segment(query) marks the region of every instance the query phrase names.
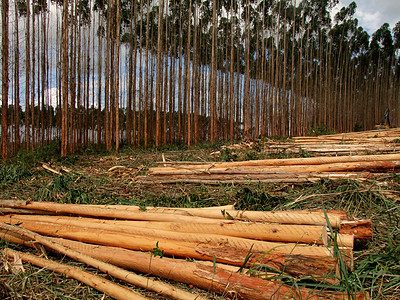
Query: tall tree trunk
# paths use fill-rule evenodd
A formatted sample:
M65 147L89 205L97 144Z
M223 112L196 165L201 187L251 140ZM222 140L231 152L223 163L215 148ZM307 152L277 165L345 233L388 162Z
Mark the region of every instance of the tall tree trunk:
M31 76L32 74L31 97L31 116L32 138L31 149L32 151L35 147L36 139L35 118L35 97L36 99L35 90L35 77L36 69L35 71L36 60L36 56L35 58L36 53L35 36L36 36L35 19L35 12L33 9L32 16L32 69Z
M230 30L231 37L230 42L230 94L229 92L230 97L229 108L230 106L229 112L230 110L230 136L231 142L234 138L234 39L233 12L234 0L231 0L230 23L231 23Z
M4 160L8 158L8 112L7 114L8 106L8 93L9 85L8 81L9 73L8 75L9 47L9 36L8 38L9 30L9 4L8 0L2 0L2 56L2 109L1 136L2 158Z
M150 23L149 19L150 15L150 2L151 1L147 0L147 4L146 31L146 48L145 75L145 97L144 102L145 100L144 107L144 145L145 149L147 149L148 141L148 114L149 92L149 46L150 40L149 42L150 36Z
M137 130L136 103L136 83L137 61L137 36L136 38L137 30L137 24L136 26L137 18L137 1L134 1L134 16L133 20L134 24L134 33L132 33L134 36L133 44L134 58L134 63L133 70L135 77L134 75L133 82L132 97L133 97L132 101L133 101L132 105L133 115L133 121L132 119L133 125L132 127L133 131L133 135L132 137L133 141L133 145L136 145ZM141 64L140 67L141 69Z
M188 33L187 44L185 60L186 66L186 90L187 92L185 96L187 107L186 106L187 114L187 140L188 148L190 148L191 144L191 107L190 103L191 81L191 73L190 69L191 61L191 46L190 48L191 42L191 10L192 2L193 1L189 0L188 24Z
M115 139L116 147L116 152L120 151L119 150L120 140L120 130L119 109L119 105L120 107L119 100L120 96L119 87L120 59L120 25L121 21L120 14L120 0L116 0L116 11L117 9L116 16L116 52L117 50L116 57L116 64L115 62L116 70L115 86L116 92L115 91L116 106L116 113L115 118L116 127L115 125L116 137L116 141Z
M106 149L109 150L111 145L110 140L110 134L111 136L110 127L110 115L109 111L110 95L110 58L111 60L110 54L110 50L112 46L111 43L111 20L112 16L111 9L111 0L108 0L107 5L107 18L106 49L106 55L105 78L105 121L104 125L105 131L105 139Z
M210 140L213 144L216 140L216 129L217 131L216 124L216 89L217 91L216 84L217 84L216 80L217 78L216 59L217 27L217 13L216 9L217 5L217 0L213 1L213 11L212 32L212 36L211 67L211 73L210 102L210 116L211 120L210 133Z
M132 144L132 124L133 126L132 118L133 120L132 113L132 101L134 88L133 83L133 76L134 78L133 69L134 71L133 64L133 60L134 44L136 40L136 32L134 32L134 15L136 12L133 6L133 4L131 1L130 24L130 43L128 59L129 63L128 80L128 97L126 115L126 137L128 145ZM136 6L136 0L134 2ZM136 69L135 72L136 74Z
M196 146L199 139L199 120L198 116L199 112L199 81L198 83L199 77L199 73L198 50L198 14L197 10L199 5L196 3L194 5L194 35L193 48L194 50L193 57L194 85L194 96L192 97L194 106L193 108L194 122L194 140Z
M163 144L167 144L167 134L168 130L167 125L167 102L169 101L168 94L168 75L171 76L171 73L168 72L168 61L169 61L168 57L171 58L171 51L169 55L168 54L168 46L169 48L168 41L169 37L168 24L168 3L167 1L165 10L166 20L165 25L166 23L165 34L165 48L163 57L164 63L164 80L163 113ZM172 65L171 60L170 63Z
M143 108L143 74L142 70L143 52L142 38L143 34L143 1L140 1L140 29L139 42L140 52L139 57L140 55L139 68L139 88L138 119L138 135L137 133L138 145L142 144L141 143L141 139L144 134L142 134L142 130L144 126L142 124L143 116L142 118Z
M25 37L26 41L25 46L25 53L26 57L25 64L25 76L26 80L25 87L25 131L26 149L29 150L30 148L30 141L31 137L30 130L30 80L31 76L30 71L31 66L30 65L30 27L30 0L27 0L26 7L26 32ZM58 25L57 28L58 30Z
M182 67L183 47L183 39L182 34L181 34L183 30L182 25L182 6L180 6L179 27L179 52L178 81L178 140L181 141L182 139Z
M18 10L17 3L15 0L14 4L15 14L15 50L14 54L15 62L14 84L15 102L14 110L15 114L15 121L14 125L15 125L14 147L13 151L15 152L20 146L21 141L20 140L20 101L19 78L19 67L20 69L19 62L20 58L19 53L19 31Z
M77 108L76 112L77 116L76 115L77 125L77 131L76 135L77 145L76 149L78 149L79 150L82 144L82 77L82 48L81 50L82 38L81 25L79 25L77 30L78 39L77 44L78 42L77 49L77 66L76 64L77 72ZM77 18L77 23L80 24L81 21L79 16L79 18Z
M100 13L99 14L99 23L98 40L99 38L98 47L99 54L98 59L98 84L97 115L97 149L99 149L101 144L102 124L102 116L101 112L102 108L101 102L102 90L102 58L101 60L103 49L102 51L102 46L103 24L103 19Z
M68 16L68 0L63 0L63 7L62 30L62 82L62 129L61 152L62 157L68 154L68 94Z
M72 153L75 152L76 146L76 130L77 126L76 117L76 78L77 56L77 23L77 0L71 2L73 6L71 9L73 28L71 28L70 41L71 45L70 54L71 58L70 63L70 83L69 81L70 87L70 118L68 124L70 132L69 140L69 149Z
M161 99L162 77L161 70L163 65L162 60L162 29L163 25L162 25L164 5L164 0L159 1L158 19L158 23L157 54L157 67L156 90L156 132L155 143L156 147L159 147L161 142Z
M42 28L42 36L41 69L41 101L40 120L41 124L40 125L41 144L43 147L45 140L45 123L47 116L44 115L45 107L45 93L46 71L46 14L43 10L41 14Z
M294 113L295 85L295 60L296 54L295 56L296 51L295 47L296 27L296 0L293 1L295 2L292 2L293 8L293 15L292 36L292 47L291 68L291 73L290 78L291 82L290 95L290 114L289 129L290 129L288 133L289 136L293 136L294 132L294 124L295 122Z

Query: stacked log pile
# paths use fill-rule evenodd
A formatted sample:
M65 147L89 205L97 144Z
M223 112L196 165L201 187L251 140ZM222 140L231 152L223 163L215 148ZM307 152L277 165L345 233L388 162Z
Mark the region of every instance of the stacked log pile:
M150 278L135 274L126 270L131 270L181 282L229 297L241 299L347 299L348 295L343 292L333 292L288 286L266 271L275 270L275 274L286 274L299 278L307 277L319 282L334 284L340 280L341 270L352 267L352 253L354 238L371 238L371 220L349 220L344 211L323 211L319 210L262 212L254 211L239 211L230 206L195 209L160 208L150 207L62 204L43 202L1 201L0 222L1 237L7 241L37 248L40 244L53 251L58 252L97 268L117 278L175 299L204 299L199 296ZM38 265L59 271L66 269L68 276L80 279L118 299L126 299L125 291L130 289L94 278L80 270L74 270L35 256L6 249L7 255ZM365 299L364 293L359 293L356 299ZM131 298L142 296L132 294ZM346 261L341 266L340 261Z
M148 176L143 176L137 177L137 181L146 182L170 183L183 182L219 183L244 182L252 180L263 182L279 183L283 182L288 183L311 182L326 178L336 179L337 178L366 178L370 177L372 173L394 172L400 168L400 154L386 154L382 155L370 155L348 156L281 159L253 160L255 161L208 163L185 163L163 162L163 166L148 169Z
M313 136L309 136L295 137L292 139L297 143L302 143L300 144L309 143L313 143L317 142L326 143L344 143L348 142L357 143L367 142L374 143L376 142L381 143L387 143L396 142L400 137L400 128L392 128L394 129L380 130L375 130L355 132L335 134L329 135Z
M220 151L229 150L234 154L239 154L243 151L255 151L263 153L267 155L282 155L297 154L315 156L361 155L370 154L381 154L400 153L400 129L395 129L366 131L360 132L356 132L328 135L294 137L291 139L274 139L258 140L254 141L246 140L236 144L221 146L221 150L212 153L211 156L216 156L221 155Z
M269 142L264 145L264 153L280 153L285 152L300 153L306 151L309 155L325 156L348 155L356 155L372 153L378 154L399 153L400 149L400 129L394 128L396 129L364 131L329 135L302 137L295 137L289 142L280 143L276 142Z

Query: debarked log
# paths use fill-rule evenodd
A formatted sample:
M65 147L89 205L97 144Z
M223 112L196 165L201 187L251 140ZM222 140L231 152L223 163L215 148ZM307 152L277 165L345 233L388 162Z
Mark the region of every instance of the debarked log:
M41 235L26 229L0 222L0 229L4 232L2 238L8 238L9 234L20 236L20 241L25 241L24 244L31 244L25 240L30 238L33 242L38 243L52 250L68 256L73 259L94 267L108 274L124 281L175 299L188 300L205 300L205 298L188 292L163 282L156 281L150 278L146 278L128 271L116 266L89 256L83 253L64 246L53 239Z
M85 242L108 246L120 247L133 250L148 251L153 251L158 248L163 251L165 255L175 257L189 258L213 261L214 259L218 262L239 266L242 266L245 262L249 252L254 253L253 258L249 263L261 263L297 276L309 275L318 278L324 277L329 273L335 273L336 267L336 260L332 256L331 250L325 247L311 246L305 246L263 242L250 240L240 239L240 241L235 241L233 245L227 243L219 245L214 243L202 243L171 240L146 236L127 234L69 226L61 226L56 224L46 223L38 223L23 222L19 225L35 232L56 237L60 237ZM323 265L321 261L327 262Z
M101 229L123 233L133 233L139 229L148 235L148 229L186 233L211 234L267 241L284 242L306 244L316 244L320 245L324 244L323 236L326 236L326 226L318 225L307 225L277 224L235 221L231 221L212 224L198 223L193 222L189 223L166 222L133 221L111 220L63 216L7 215L9 216L0 216L1 221L14 224L24 221L39 222L46 222L74 226L83 226L87 228ZM346 244L346 248L352 245ZM187 239L188 236L183 236Z
M203 289L213 291L231 297L236 297L239 299L287 299L283 297L290 299L346 299L347 295L343 293L332 294L331 292L323 292L316 290L311 290L286 286L278 281L264 280L239 273L235 270L230 271L218 264L214 265L198 261L190 261L179 259L173 259L166 257L154 257L152 253L148 253L117 248L87 244L68 240L56 239L61 243L67 246L97 258L125 268L197 286ZM364 299L362 293L360 293L357 299Z

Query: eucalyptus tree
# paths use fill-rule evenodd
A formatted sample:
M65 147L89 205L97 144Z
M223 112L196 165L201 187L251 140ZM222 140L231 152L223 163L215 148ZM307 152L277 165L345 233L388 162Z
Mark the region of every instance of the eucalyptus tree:
M147 0L146 11L146 41L145 53L146 57L145 64L145 84L144 91L145 95L144 100L144 145L145 149L147 149L148 141L148 115L149 93L149 58L150 36L150 0Z
M233 140L234 138L234 81L234 63L235 59L234 54L234 47L235 33L234 29L236 26L238 20L236 16L238 7L235 0L231 0L230 5L227 9L229 9L230 18L229 23L230 21L230 58L229 62L230 68L230 73L229 104L229 108L230 116L229 114L230 122L230 139ZM229 2L226 3L229 5Z
M13 150L15 153L20 146L21 141L20 132L20 102L19 75L20 67L19 60L20 62L19 43L19 18L21 14L19 8L18 1L14 1L14 18L15 26L14 30L15 42L14 47L15 45L14 52L14 88L14 138L13 136L14 144Z
M68 0L63 0L62 30L62 125L61 132L62 130L61 149L61 155L65 157L68 153L68 145L69 141L68 138L69 132L68 123L68 107L69 103L68 98L68 45L68 35L69 13ZM33 98L32 101L33 104Z
M130 2L130 9L129 42L130 44L128 58L129 63L128 80L128 98L126 112L126 133L127 143L135 145L136 131L135 121L136 93L136 87L134 83L134 79L136 82L136 76L133 75L136 74L136 57L137 53L136 49L137 45L136 29L137 7L137 0Z
M2 109L1 136L1 140L2 158L7 160L8 156L8 118L7 114L8 104L8 95L9 85L8 81L9 73L8 67L9 57L9 4L8 0L2 0L1 6L2 12Z
M20 14L25 14L26 21L25 24L25 83L25 133L26 149L29 150L30 148L31 135L30 126L30 85L31 73L30 75L31 67L30 42L30 9L31 5L30 0L27 0L25 5L20 5Z
M217 117L216 114L216 85L217 73L216 58L217 36L216 38L217 32L217 1L213 1L212 12L212 31L211 36L212 34L211 57L211 64L210 87L210 139L211 143L215 142L217 137L216 136Z
M388 93L388 86L383 86L389 82L388 73L390 73L394 53L393 40L392 34L388 23L384 23L372 36L370 44L370 52L373 71L375 75L374 81L375 91L375 122L379 122L383 114L384 110L389 105L387 91Z
M162 70L162 47L163 49L162 42L162 31L163 25L162 25L164 10L164 0L159 1L158 19L157 50L157 76L156 81L157 79L156 86L156 139L155 141L156 147L160 147L161 137L161 96L162 78L161 74Z
M400 60L399 56L400 52L400 22L397 22L395 26L394 26L392 30L393 35L393 39L394 55L395 59L393 68L394 70L394 79L393 84L394 88L393 97L393 102L392 107L399 107L400 103L399 104L400 94ZM399 127L400 125L400 117L398 112L397 112L392 119L393 119L395 126Z

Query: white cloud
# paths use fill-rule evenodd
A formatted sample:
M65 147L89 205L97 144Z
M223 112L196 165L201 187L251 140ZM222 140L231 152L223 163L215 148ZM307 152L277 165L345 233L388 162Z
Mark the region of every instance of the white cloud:
M392 28L400 19L400 5L399 0L356 0L357 8L355 16L358 20L360 25L372 35L375 31L385 23L389 23ZM348 6L353 0L340 0L339 7Z
M385 23L389 23L389 25L393 28L396 23L400 20L400 5L399 0L356 0L357 7L355 16L359 21L359 25L363 27L371 35L379 28ZM340 0L339 7L348 6L353 0Z

